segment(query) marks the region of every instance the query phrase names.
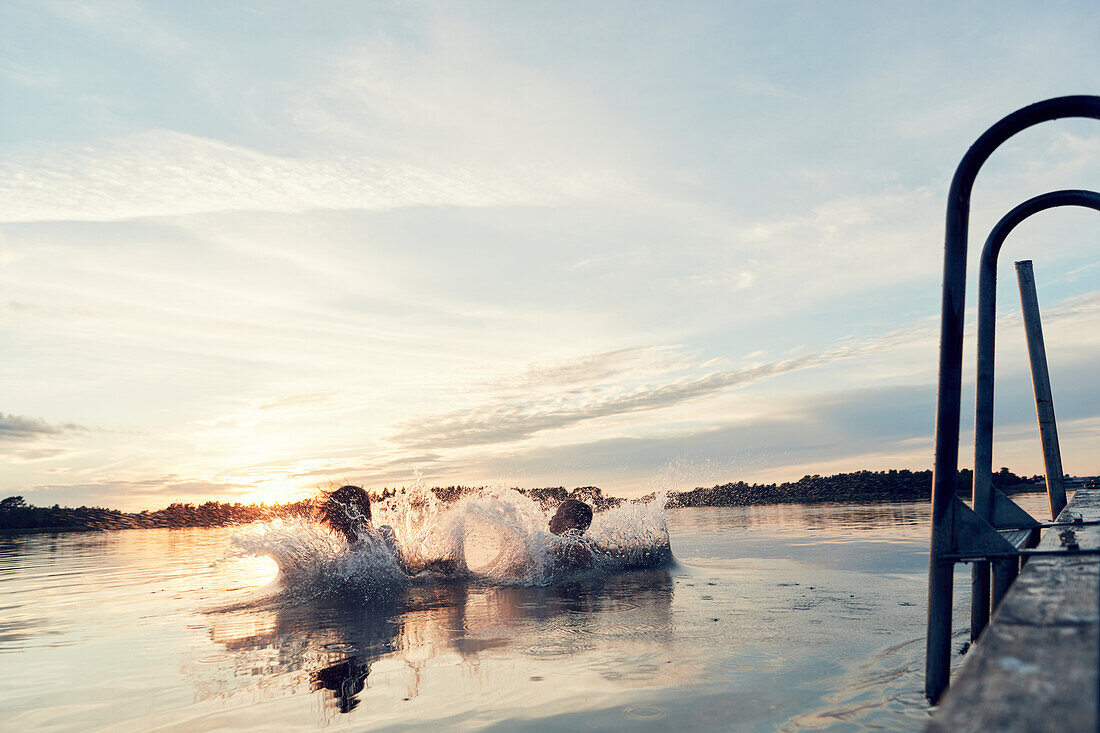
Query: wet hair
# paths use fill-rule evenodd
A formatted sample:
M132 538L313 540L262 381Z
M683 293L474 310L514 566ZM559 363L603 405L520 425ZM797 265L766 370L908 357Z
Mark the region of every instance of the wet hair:
M558 508L549 522L549 531L556 535L561 535L570 530L576 530L583 532L590 526L593 516L593 510L588 504L576 499L566 499Z
M327 494L318 513L318 519L343 536L350 544L358 541L360 537L359 529L369 523L371 519L370 499L362 487L346 485Z

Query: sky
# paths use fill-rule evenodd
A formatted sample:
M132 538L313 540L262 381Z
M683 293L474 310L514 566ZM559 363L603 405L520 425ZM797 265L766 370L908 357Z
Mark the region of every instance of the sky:
M0 5L0 492L38 504L157 508L179 500L284 501L340 485L598 486L621 497L742 480L771 482L850 470L931 467L946 188L961 155L986 127L1021 106L1049 97L1100 92L1100 7L1096 3L704 2L69 2L9 0ZM1100 222L1093 211L1065 209L1038 214L1012 233L1001 256L994 464L1027 474L1043 472L1012 260L1034 260L1065 469L1076 476L1100 473L1100 248ZM994 154L978 178L972 205L961 466L972 460L975 256L996 219L1030 196L1061 188L1100 189L1100 127L1092 120L1061 120L1026 130Z

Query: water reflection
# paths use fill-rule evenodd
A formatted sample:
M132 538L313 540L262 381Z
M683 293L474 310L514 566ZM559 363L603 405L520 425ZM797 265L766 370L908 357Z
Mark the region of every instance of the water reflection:
M726 531L733 529L761 529L784 531L873 532L877 535L890 538L912 536L914 526L928 526L931 505L927 502L858 503L785 504L735 507L714 507L698 510L687 508L666 510L681 529ZM1046 509L1046 495L1042 492L1013 493L1011 499L1035 517L1041 519Z
M838 505L830 504L808 505L783 505L709 508L704 511L677 509L669 510L670 515L682 528L700 531L728 531L732 529L763 529L795 532L820 530L834 532L847 530L892 535L909 536L913 525L927 524L929 514L926 504L899 503L875 505Z
M323 694L329 707L342 714L358 709L374 665L385 658L399 663L407 671L406 700L419 696L421 675L428 662L449 653L457 655L462 665L476 674L479 657L486 652L546 661L569 656L601 644L640 641L651 646L672 640L673 577L667 569L627 572L546 587L488 587L459 582L409 588L382 601L363 602L361 593L331 594L301 602L283 592L264 601L208 614L210 637L229 654L199 659L200 664L217 664L221 669L213 674L209 667L191 670L200 700L233 695L243 687L265 688L271 679L293 677L301 688ZM616 622L616 614L636 610L628 621Z
M335 664L323 668L311 674L313 692L322 689L330 691L337 704L340 713L348 713L360 703L356 695L364 689L366 678L370 671L370 664L363 657L350 657Z
M240 529L124 531L86 534L0 536L0 663L20 669L19 674L0 675L0 715L11 730L121 728L314 730L327 724L375 727L615 729L665 715L649 725L684 730L915 729L924 723L921 681L928 538L924 504L671 510L668 517L672 546L684 564L666 571L636 572L549 587L501 588L457 583L410 588L383 603L367 604L355 595L306 597L307 589L256 588L274 572L270 561L226 559ZM956 627L965 639L968 576L956 572ZM1040 494L1012 498L1039 517L1047 500Z

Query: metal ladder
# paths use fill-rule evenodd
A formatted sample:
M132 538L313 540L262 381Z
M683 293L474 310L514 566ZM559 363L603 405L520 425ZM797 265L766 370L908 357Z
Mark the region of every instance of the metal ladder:
M1011 210L995 225L984 245L979 281L978 376L975 423L974 510L966 506L957 495L966 265L970 198L976 176L993 151L1016 133L1045 121L1067 117L1100 118L1100 96L1071 96L1047 100L1022 108L998 121L977 139L960 161L952 180L947 205L932 503L927 626L925 696L935 704L949 685L954 564L973 561L971 638L976 638L989 619L990 607L990 566L993 572L993 600L999 600L1016 574L1021 559L1036 554L1058 554L1072 550L1032 550L1040 528L1060 525L1038 522L992 486L992 435L996 265L1001 245L1014 227L1034 213L1058 206L1075 205L1100 210L1100 194L1089 191L1056 191L1030 199ZM1048 491L1053 520L1065 505L1060 461L1052 484L1052 461L1047 462ZM1039 383L1035 386L1045 460L1050 455L1046 445L1054 431L1044 429L1044 409L1041 405ZM1036 356L1032 353L1033 379L1036 375ZM1053 409L1051 404L1048 421L1053 428ZM1038 343L1042 350L1041 330ZM1076 551L1089 554L1100 551Z

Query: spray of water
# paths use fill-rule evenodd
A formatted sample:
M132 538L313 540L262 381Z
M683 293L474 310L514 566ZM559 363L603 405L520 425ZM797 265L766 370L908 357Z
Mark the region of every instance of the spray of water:
M555 536L546 529L553 507L546 507L511 489L484 489L470 492L449 504L419 485L372 505L373 522L360 542L350 545L320 524L306 519L279 520L244 531L233 540L240 554L271 556L279 566L284 585L297 589L334 590L366 587L379 595L408 584L427 584L455 578L496 585L542 586L585 575L665 565L673 561L667 530L663 494L646 503L627 503L595 515L588 532Z

